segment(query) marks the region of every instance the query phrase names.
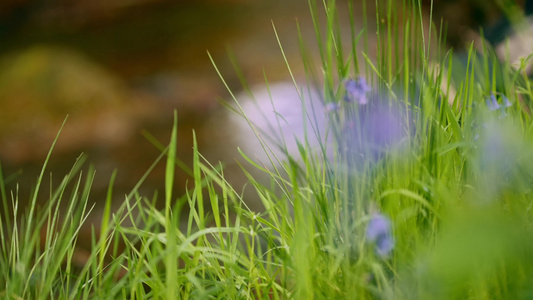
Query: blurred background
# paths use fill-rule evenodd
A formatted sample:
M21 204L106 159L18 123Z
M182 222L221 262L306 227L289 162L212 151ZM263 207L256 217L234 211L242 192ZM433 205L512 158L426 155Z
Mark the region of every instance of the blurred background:
M235 162L238 146L246 149L248 142L255 139L242 121L238 121L219 101L230 97L209 60L206 50L210 52L232 90L239 92L242 88L228 54L232 52L244 76L261 101L268 101L268 94L265 90L264 73L268 78L275 99L298 101L272 28L274 22L291 67L298 80L305 80L299 49L296 19L312 51L316 42L307 0L182 0L178 1L158 0L3 0L0 4L0 142L0 161L11 190L18 181L21 201L27 200L54 138L67 115L68 119L55 148L47 170L52 173L56 186L83 151L97 170L91 198L96 204L96 216L103 205L110 176L114 169L118 169L114 195L121 201L161 152L140 133L148 132L164 144L168 143L173 119L173 111L178 110L178 157L190 166L192 155L192 129L196 131L200 151L212 162L222 161L228 166L225 172L232 181L242 185L244 178ZM465 28L476 29L480 26L493 26L501 15L496 6L483 1L450 1L435 1L435 19L449 19L452 23L448 30L450 44L461 49ZM148 178L141 191L151 196L154 190L163 190L164 164L160 164ZM178 172L175 187L184 188L189 177L183 172ZM375 31L375 13L369 10L368 15L370 37ZM340 20L349 36L347 11L343 9ZM362 27L361 9L355 11L357 33ZM300 106L286 105L286 114L298 113ZM429 1L425 1L424 12L429 11ZM339 7L346 7L347 1L339 1ZM49 183L43 183L44 194ZM353 1L358 9L360 1Z
M221 0L189 1L137 0L76 1L62 0L6 0L0 4L0 80L0 160L6 176L16 174L11 182L20 182L21 200L25 199L36 179L48 150L65 117L69 116L52 156L49 169L59 181L68 171L81 152L87 153L98 173L93 188L93 201L103 200L111 172L119 169L115 189L120 197L132 188L160 152L140 132L147 131L164 144L168 142L175 108L179 116L178 156L188 164L192 156L192 129L196 131L200 150L208 159L233 164L237 151L239 124L233 124L229 111L217 101L229 95L211 63L206 51L210 52L231 88L237 92L242 89L227 53L232 53L250 85L264 82L263 69L272 83L288 80L288 73L272 28L271 20L275 23L285 50L297 76L302 73L296 29L296 18L301 24L305 36L314 37L307 1L272 1ZM164 172L161 164L143 185L148 193L162 188ZM184 187L188 175L179 171L176 186Z

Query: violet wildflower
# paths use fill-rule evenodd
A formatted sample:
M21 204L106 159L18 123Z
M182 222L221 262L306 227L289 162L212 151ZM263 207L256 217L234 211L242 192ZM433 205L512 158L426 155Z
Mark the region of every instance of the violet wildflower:
M498 110L500 107L499 103L498 103L495 95L491 93L490 98L486 99L486 103L488 108L492 111Z
M326 112L332 112L337 111L340 107L338 103L334 102L329 102L325 104L325 108Z
M364 78L360 77L357 79L352 79L346 80L344 84L346 92L345 100L348 102L352 102L356 101L360 104L363 105L368 103L368 99L367 99L366 95L371 89Z
M340 149L344 153L348 159L348 163L353 164L351 170L352 171L362 170L361 167L367 164L373 165L384 157L389 154L397 154L406 148L404 146L409 133L405 131L407 119L403 116L401 106L380 103L380 99L376 98L376 100L371 106L365 107L365 113L358 116L349 115L342 129L341 138L339 141Z
M512 104L506 96L500 93L491 93L490 97L486 99L486 104L489 110L494 111L500 111L499 119L504 119L507 115L506 110L507 108L512 106ZM500 101L501 99L502 104L498 103L498 101L496 95L499 95Z
M505 107L511 107L512 105L512 104L509 100L505 95L500 96L502 97L503 105Z
M394 247L394 241L392 237L391 226L390 220L382 214L375 213L368 224L366 233L367 239L371 242L375 244L375 250L377 255L381 257L388 257L391 253Z

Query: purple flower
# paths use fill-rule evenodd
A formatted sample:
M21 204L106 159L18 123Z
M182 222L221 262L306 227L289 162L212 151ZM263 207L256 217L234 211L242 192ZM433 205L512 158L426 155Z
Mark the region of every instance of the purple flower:
M486 99L486 104L489 109L489 110L494 111L499 109L500 107L499 103L497 102L496 97L493 93L492 95L491 93L490 98Z
M512 105L512 104L509 100L505 95L502 95L503 105L505 107L511 107Z
M512 106L512 104L506 96L500 93L491 93L490 97L486 99L486 104L489 110L494 111L495 111L499 110L500 112L499 118L502 119L506 117L507 116L506 109L507 108ZM498 103L498 101L496 97L498 94L501 99L502 104Z
M326 112L332 112L336 111L340 108L338 103L334 102L329 102L325 104L325 108Z
M345 81L345 87L346 93L345 100L348 102L352 102L357 101L359 104L363 105L368 103L367 96L366 98L366 93L370 91L371 89L364 78L360 77L357 79L350 79Z
M380 257L384 258L388 257L391 253L394 247L394 242L391 236L384 236L384 237L377 240L376 243L376 247L375 251Z
M389 154L393 154L398 153L405 149L404 145L410 133L406 131L407 118L403 116L403 109L398 105L391 105L379 102L381 99L376 98L376 101L366 108L364 114L356 115L349 114L338 140L340 146L339 150L347 156L347 163L354 164L350 166L351 171L357 171L367 164L373 165ZM349 109L347 113L352 113Z
M371 242L375 244L375 250L377 255L381 257L388 257L392 251L394 247L394 241L392 237L391 226L390 220L382 214L374 213L372 217L368 224L366 232L367 239Z

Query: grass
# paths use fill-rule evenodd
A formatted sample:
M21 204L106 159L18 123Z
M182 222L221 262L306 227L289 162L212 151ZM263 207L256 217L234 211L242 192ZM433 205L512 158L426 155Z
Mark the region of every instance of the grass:
M178 116L169 143L152 167L166 159L165 210L156 210L157 192L151 198L137 192L144 176L126 197L118 210L111 211L113 175L99 232L93 231L92 252L80 263L76 258L80 228L91 212L89 201L94 169L81 173L82 155L61 182L52 185L44 208L36 205L48 158L39 177L28 210L19 212L18 189L6 191L6 178L0 173L0 193L2 198L0 264L0 297L11 299L91 299L95 298L230 299L525 299L533 298L533 238L532 231L533 125L530 114L533 91L523 66L512 68L508 59L499 62L487 44L477 53L473 45L464 56L445 50L445 27L425 27L418 1L378 1L377 15L376 59L371 59L368 18L359 33L355 27L354 3L336 5L335 1L310 2L310 12L315 24L319 61L317 69L303 35L299 35L307 82L301 83L292 75L290 63L284 58L305 114L306 137L297 141L298 153L290 153L285 142L294 137L272 136L247 119L264 150L267 163L258 162L241 151L249 186L264 206L264 211L251 211L247 206L248 195L234 189L225 179L223 164L206 161L195 145L191 186L184 195L172 195L175 169L182 164L176 157ZM337 9L350 9L351 41L342 41ZM236 112L247 117L230 89ZM318 124L315 115L326 114L328 124ZM272 125L275 133L282 129L279 123ZM370 4L363 0L363 16ZM283 55L283 42L278 40Z

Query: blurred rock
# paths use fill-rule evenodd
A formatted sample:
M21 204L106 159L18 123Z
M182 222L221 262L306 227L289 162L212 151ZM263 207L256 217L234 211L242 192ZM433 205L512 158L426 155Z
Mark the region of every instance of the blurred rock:
M525 63L524 68L527 74L533 74L533 64L531 60L526 62L528 56L532 53L533 47L533 16L531 16L516 26L516 27L506 38L506 40L496 45L496 53L501 60L505 60L508 56L511 60L511 62L515 67L519 68L523 60ZM510 28L508 28L509 32Z
M300 157L298 143L304 144L308 141L311 150L319 150L326 131L326 111L320 100L320 96L313 90L310 95L303 85L299 87L303 89L300 95L293 83L289 82L270 83L268 87L264 86L252 87L253 98L246 92L237 93L236 98L242 111L235 107L236 111L246 116L246 118L234 112L227 111L228 124L227 139L240 147L247 155L264 163L269 163L264 149L254 131L271 147L265 151L270 155L275 154L280 160L286 160L285 151L296 159Z
M12 54L0 60L0 159L11 164L19 164L26 161L42 159L48 150L64 119L69 114L69 119L61 134L55 149L56 153L67 152L98 144L116 145L126 140L131 134L142 116L149 115L149 107L131 94L121 80L83 55L67 48L40 46L36 46L19 53Z

